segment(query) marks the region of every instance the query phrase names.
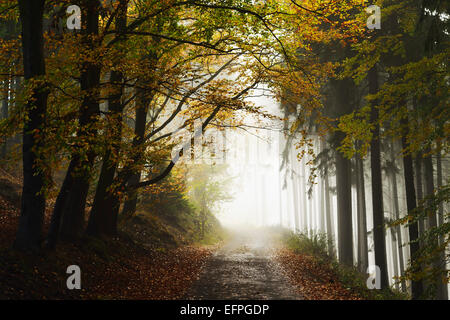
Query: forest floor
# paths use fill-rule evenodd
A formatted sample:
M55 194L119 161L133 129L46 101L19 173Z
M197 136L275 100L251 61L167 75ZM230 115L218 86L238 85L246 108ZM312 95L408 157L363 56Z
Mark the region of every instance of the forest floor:
M182 298L188 289L197 278L209 255L215 250L215 246L178 244L175 247L173 238L164 240L170 245L164 246L160 243L153 248L140 241L154 225L146 225L141 218L130 232L141 233L139 237L132 238L129 233L121 232L119 238L108 240L100 240L85 238L76 243L60 243L54 251L44 250L34 255L17 252L11 249L17 228L20 202L20 180L2 170L0 176L0 300L9 299L140 299L169 300ZM69 276L66 272L69 265L78 265L81 270L81 290L67 290L66 281ZM44 225L44 235L48 227L51 213L50 204L46 214Z
M148 299L163 300L179 299L184 296L186 291L197 278L199 273L207 258L211 253L213 248L205 246L182 246L178 248L156 249L147 248L125 236L106 242L98 240L86 239L75 244L60 244L55 251L43 251L36 255L28 255L16 252L11 249L14 234L17 224L17 210L6 209L1 202L0 223L1 236L0 241L0 300L7 299ZM81 270L81 290L67 290L66 281L68 276L66 272L68 265L78 265Z
M312 256L295 253L291 250L284 248L277 250L276 260L282 265L283 269L296 288L298 292L301 292L305 300L360 300L364 299L354 288L345 286L338 278L334 271L326 265L321 264Z

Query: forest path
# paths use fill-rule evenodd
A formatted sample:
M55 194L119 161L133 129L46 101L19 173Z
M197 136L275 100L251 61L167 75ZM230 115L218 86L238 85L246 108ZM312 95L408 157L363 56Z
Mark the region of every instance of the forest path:
M274 299L281 300L301 300L302 298L295 290L274 258L274 247L269 237L261 231L247 231L234 232L230 240L220 249L210 257L203 270L198 281L193 284L186 297L187 299L206 300L204 299L217 300L235 299L270 300Z

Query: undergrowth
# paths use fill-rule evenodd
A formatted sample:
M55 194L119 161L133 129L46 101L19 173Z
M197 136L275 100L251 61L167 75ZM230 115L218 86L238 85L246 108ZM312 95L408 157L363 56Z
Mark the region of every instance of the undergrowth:
M405 300L409 298L408 295L393 288L371 289L367 289L367 283L368 275L363 273L355 266L347 266L339 262L334 256L330 256L328 252L328 246L329 240L326 234L313 231L309 231L309 235L305 232L294 232L285 230L281 238L283 243L296 254L303 254L313 257L322 267L330 269L343 286L350 289L365 299L376 300Z

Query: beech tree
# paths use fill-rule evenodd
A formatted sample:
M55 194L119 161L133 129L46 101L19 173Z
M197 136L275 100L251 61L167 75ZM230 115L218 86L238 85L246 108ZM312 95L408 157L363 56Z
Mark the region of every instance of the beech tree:
M26 83L31 89L31 93L26 104L23 131L23 186L21 212L15 244L16 249L35 250L40 247L42 227L45 207L45 180L46 170L41 161L42 157L38 150L45 142L45 138L42 134L44 125L49 91L45 81L46 68L45 63L43 29L44 0L31 1L18 1L22 29L23 70Z

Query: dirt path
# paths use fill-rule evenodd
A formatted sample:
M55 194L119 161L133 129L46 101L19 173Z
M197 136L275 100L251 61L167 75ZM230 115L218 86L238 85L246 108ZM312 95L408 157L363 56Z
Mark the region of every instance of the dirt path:
M186 298L202 300L207 299L213 300L224 299L249 299L260 300L273 299L282 300L303 299L295 291L294 287L290 284L287 278L281 270L280 266L274 260L272 255L273 249L269 240L263 234L256 232L239 232L234 235L227 244L210 257L198 280L188 292Z

